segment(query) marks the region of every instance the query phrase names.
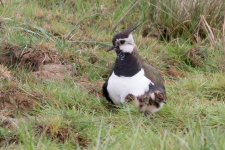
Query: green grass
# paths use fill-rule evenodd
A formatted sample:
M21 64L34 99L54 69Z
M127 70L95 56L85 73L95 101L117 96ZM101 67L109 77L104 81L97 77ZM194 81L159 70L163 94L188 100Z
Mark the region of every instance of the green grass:
M192 37L195 33L196 24L199 20L200 14L205 15L207 22L213 30L221 32L221 13L225 5L213 4L213 16L207 17L209 4L198 3L191 15L189 9L185 12L178 8L178 1L160 1L156 4L156 1L141 1L134 6L131 12L124 16L135 1L129 0L121 0L113 1L99 0L94 2L81 0L65 0L64 4L61 0L14 0L10 2L3 1L5 5L0 7L0 42L13 44L24 48L47 43L53 46L65 60L68 64L73 64L75 70L75 76L69 76L63 81L41 81L34 78L29 70L11 67L10 70L15 78L13 81L0 81L0 91L6 91L10 89L20 89L24 95L32 95L37 97L35 107L30 110L17 111L14 115L19 128L10 128L0 121L0 149L124 149L185 149L189 150L210 149L225 149L225 96L224 55L221 34L215 34L213 45L207 32L203 31L204 36L200 36L201 40L193 44ZM136 22L138 20L145 20L144 24L133 34L141 56L148 62L159 68L165 78L168 97L168 104L151 119L144 116L132 105L122 106L116 109L108 106L107 101L100 95L102 83L107 79L115 59L115 54L106 52L107 46L111 44L112 36L116 33L111 30L118 24L116 31L120 31ZM171 32L169 41L152 38L151 34L154 30L146 37L141 36L144 30L152 26L159 29L156 34L164 27ZM200 54L194 53L196 57L188 55L193 48L198 49ZM195 58L199 58L202 63L193 65ZM188 0L183 2L189 6ZM160 6L161 9L157 10L156 5ZM82 83L81 79L85 79L86 83ZM178 34L181 29L184 29L182 33ZM2 46L0 52L4 53Z

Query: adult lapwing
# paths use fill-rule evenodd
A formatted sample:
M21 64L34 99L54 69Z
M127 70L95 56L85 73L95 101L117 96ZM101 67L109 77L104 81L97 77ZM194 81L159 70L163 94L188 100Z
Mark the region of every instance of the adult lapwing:
M108 50L115 50L117 57L115 62L114 67L110 76L103 86L103 94L107 100L116 105L122 104L126 102L126 96L130 95L134 96L140 110L144 110L140 107L144 104L149 105L143 109L149 112L155 112L160 109L163 104L166 100L166 92L164 84L164 80L158 70L149 64L143 61L143 60L138 53L138 50L135 43L133 38L132 31L138 27L136 26L123 32L116 34L113 38L112 42L113 46ZM151 105L153 105L152 107L148 107ZM154 107L154 110L150 110ZM144 99L144 103L142 102Z

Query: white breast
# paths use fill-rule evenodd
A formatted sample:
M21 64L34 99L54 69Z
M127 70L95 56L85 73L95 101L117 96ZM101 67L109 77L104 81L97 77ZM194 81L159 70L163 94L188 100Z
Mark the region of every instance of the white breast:
M115 72L113 72L108 81L108 84L107 89L110 97L115 104L121 104L125 102L125 98L128 94L132 94L135 96L139 96L145 93L149 88L149 84L151 83L153 84L149 79L144 76L144 71L142 68L138 73L131 77L118 76L113 73Z

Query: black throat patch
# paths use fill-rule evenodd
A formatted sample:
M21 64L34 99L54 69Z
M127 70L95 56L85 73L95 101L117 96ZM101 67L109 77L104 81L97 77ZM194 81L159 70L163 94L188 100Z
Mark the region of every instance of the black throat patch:
M132 53L128 53L120 52L121 53L117 53L117 57L114 68L114 72L117 76L121 76L130 77L134 75L140 71L141 70L141 66L138 61L138 60Z

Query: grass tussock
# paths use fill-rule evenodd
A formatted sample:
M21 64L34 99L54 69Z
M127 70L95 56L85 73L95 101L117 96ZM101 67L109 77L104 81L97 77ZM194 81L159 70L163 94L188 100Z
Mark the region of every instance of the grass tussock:
M143 2L143 5L147 5L146 10L149 14L147 19L150 23L149 25L158 30L161 37L166 40L170 40L174 38L180 37L190 41L194 43L198 43L207 40L213 44L215 40L220 34L222 30L221 28L223 24L223 14L225 10L225 4L222 0L216 1L203 1L199 0L193 1L184 0L181 2L177 0L167 1L155 1L153 0L149 2Z
M222 34L223 15L225 6L223 0L213 1L191 1L185 0L181 2L177 0L167 1L157 0L145 1L133 1L129 0L117 1L112 1L99 0L94 2L81 0L74 1L70 0L38 0L30 0L16 1L1 1L0 12L0 67L0 145L1 149L188 149L225 149L225 116L224 93L225 89L224 64L224 51L222 42ZM111 39L114 33L134 24L134 21L144 20L144 22L134 33L135 42L139 49L140 54L146 61L159 69L165 78L168 97L168 102L164 108L150 119L144 116L132 105L117 107L110 106L102 95L101 90L102 85L109 75L115 59L115 54L105 51L111 43Z

